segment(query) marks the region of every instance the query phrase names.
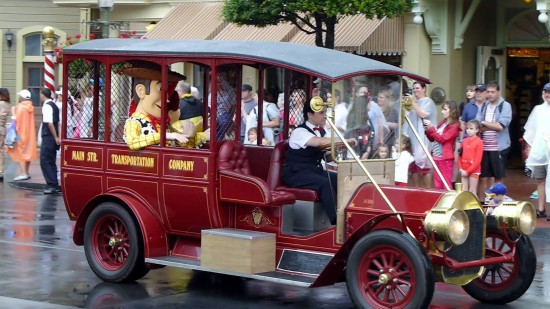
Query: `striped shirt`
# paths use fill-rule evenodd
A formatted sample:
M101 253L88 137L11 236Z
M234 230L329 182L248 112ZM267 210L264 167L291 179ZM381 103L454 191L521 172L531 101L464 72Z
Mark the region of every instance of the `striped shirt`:
M487 130L482 134L483 146L483 151L498 151L498 140L497 131L491 130ZM485 115L485 121L490 122L495 122L495 111L496 107L491 104L487 104Z

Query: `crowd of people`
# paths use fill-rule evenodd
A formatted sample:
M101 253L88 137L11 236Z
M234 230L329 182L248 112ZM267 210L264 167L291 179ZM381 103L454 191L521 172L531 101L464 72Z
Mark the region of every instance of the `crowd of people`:
M40 158L40 166L46 182L46 188L42 193L49 194L60 192L56 162L57 154L60 143L60 120L61 100L54 101L51 89L45 88L40 91L40 101L42 105L43 121L37 136L35 125L34 110L31 91L24 89L17 93L18 103L10 107L10 94L6 88L0 88L0 176L3 181L5 164L3 147L6 146L6 153L10 155L12 161L17 162L19 166L19 174L12 180L17 181L23 181L32 178L29 171L31 162ZM12 132L11 137L6 127L8 120L10 120ZM38 156L38 140L40 140L40 156Z
M357 142L352 149L362 159L382 159L390 157L396 158L395 167L395 183L399 186L408 186L410 175L414 186L427 188L452 189L456 182L462 182L464 191L469 191L486 205L493 205L512 199L506 195L505 176L506 164L511 144L509 129L512 118L512 106L501 95L499 84L495 82L477 85L469 85L466 90L466 101L459 106L455 101L446 101L442 103L440 122L436 121L436 106L433 100L426 96L426 85L421 82L415 82L412 87L412 94L405 94L411 101L410 111L406 113L410 121L403 125L403 136L397 136L397 129L400 124L399 117L400 99L390 87L380 87L376 96L371 96L366 85L357 85L355 95L346 102L341 100L340 91L328 92L325 98L334 102L335 122L336 128L342 132L346 138L354 138ZM537 106L532 112L525 126L525 142L530 153L525 162L531 177L537 180L538 202L537 217L541 218L546 217L545 207L548 195L546 191L550 185L550 181L546 180L550 153L550 130L543 119L550 117L550 83L543 86L542 95L543 103ZM432 162L436 165L438 172L432 167ZM429 159L427 153L431 154L433 161Z

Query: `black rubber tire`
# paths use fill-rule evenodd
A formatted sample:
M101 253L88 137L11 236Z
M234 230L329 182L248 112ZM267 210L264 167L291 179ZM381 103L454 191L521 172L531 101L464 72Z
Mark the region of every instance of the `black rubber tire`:
M481 302L497 304L505 304L514 301L523 295L529 288L534 278L536 271L536 254L532 242L528 236L523 236L516 244L516 251L514 257L514 262L506 265L498 264L486 266L481 276L463 287L468 294ZM511 242L507 240L502 232L498 231L487 231L486 239L487 239L486 245L491 245L492 248L496 247L503 252L511 252ZM519 235L509 232L509 236L512 241L517 239ZM500 281L493 284L492 279L500 279ZM495 243L496 239L500 241Z
M435 285L432 265L425 251L416 240L409 235L399 231L382 230L369 233L355 244L350 254L346 270L346 279L349 294L356 308L424 308L428 307L432 299ZM399 284L392 280L387 284L375 283L381 270L378 266L370 263L376 260L380 265L384 264L382 258L386 260L383 272L393 274L404 274L393 277ZM392 293L399 293L404 297L386 301L379 298ZM413 286L408 289L406 284L407 280ZM399 292L397 288L401 288L405 294ZM397 272L392 266L397 266ZM370 275L365 272L372 271Z
M110 202L106 202L97 206L90 215L86 223L84 233L84 243L85 255L92 270L98 277L107 282L129 282L140 279L148 273L149 269L146 265L144 259L144 246L140 230L132 215L125 208L118 204ZM120 241L120 243L115 250L109 244L107 240L110 235L112 239L115 235ZM112 234L114 230L119 234Z

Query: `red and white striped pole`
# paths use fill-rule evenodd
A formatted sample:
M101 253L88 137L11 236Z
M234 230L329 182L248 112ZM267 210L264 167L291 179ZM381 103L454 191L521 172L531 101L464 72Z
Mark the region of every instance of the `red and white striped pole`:
M55 91L55 81L54 58L54 51L55 45L54 30L52 27L48 26L43 29L43 39L42 43L44 47L45 62L44 63L44 86L49 89L54 93Z

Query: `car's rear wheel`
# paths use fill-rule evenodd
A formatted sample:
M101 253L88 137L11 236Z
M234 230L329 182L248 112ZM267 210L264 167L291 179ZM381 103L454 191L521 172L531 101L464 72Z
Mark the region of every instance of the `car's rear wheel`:
M536 257L535 250L529 237L525 235L518 240L518 235L511 233L508 239L501 231L487 231L486 240L486 257L494 257L509 254L513 251L513 242L517 240L516 245L516 249L512 262L506 263L500 263L486 266L481 276L463 287L466 292L477 300L488 303L503 304L511 302L522 296L528 289L534 278L536 270Z
M112 282L127 282L139 279L145 275L149 270L144 262L143 245L141 234L133 218L126 209L116 203L106 202L97 206L90 215L85 226L84 236L85 240L84 244L86 257L93 272L100 278L105 281Z
M410 235L400 232L385 230L371 232L355 244L350 255L346 271L347 286L352 300L357 308L426 308L432 300L434 289L434 282L432 266L423 248Z

